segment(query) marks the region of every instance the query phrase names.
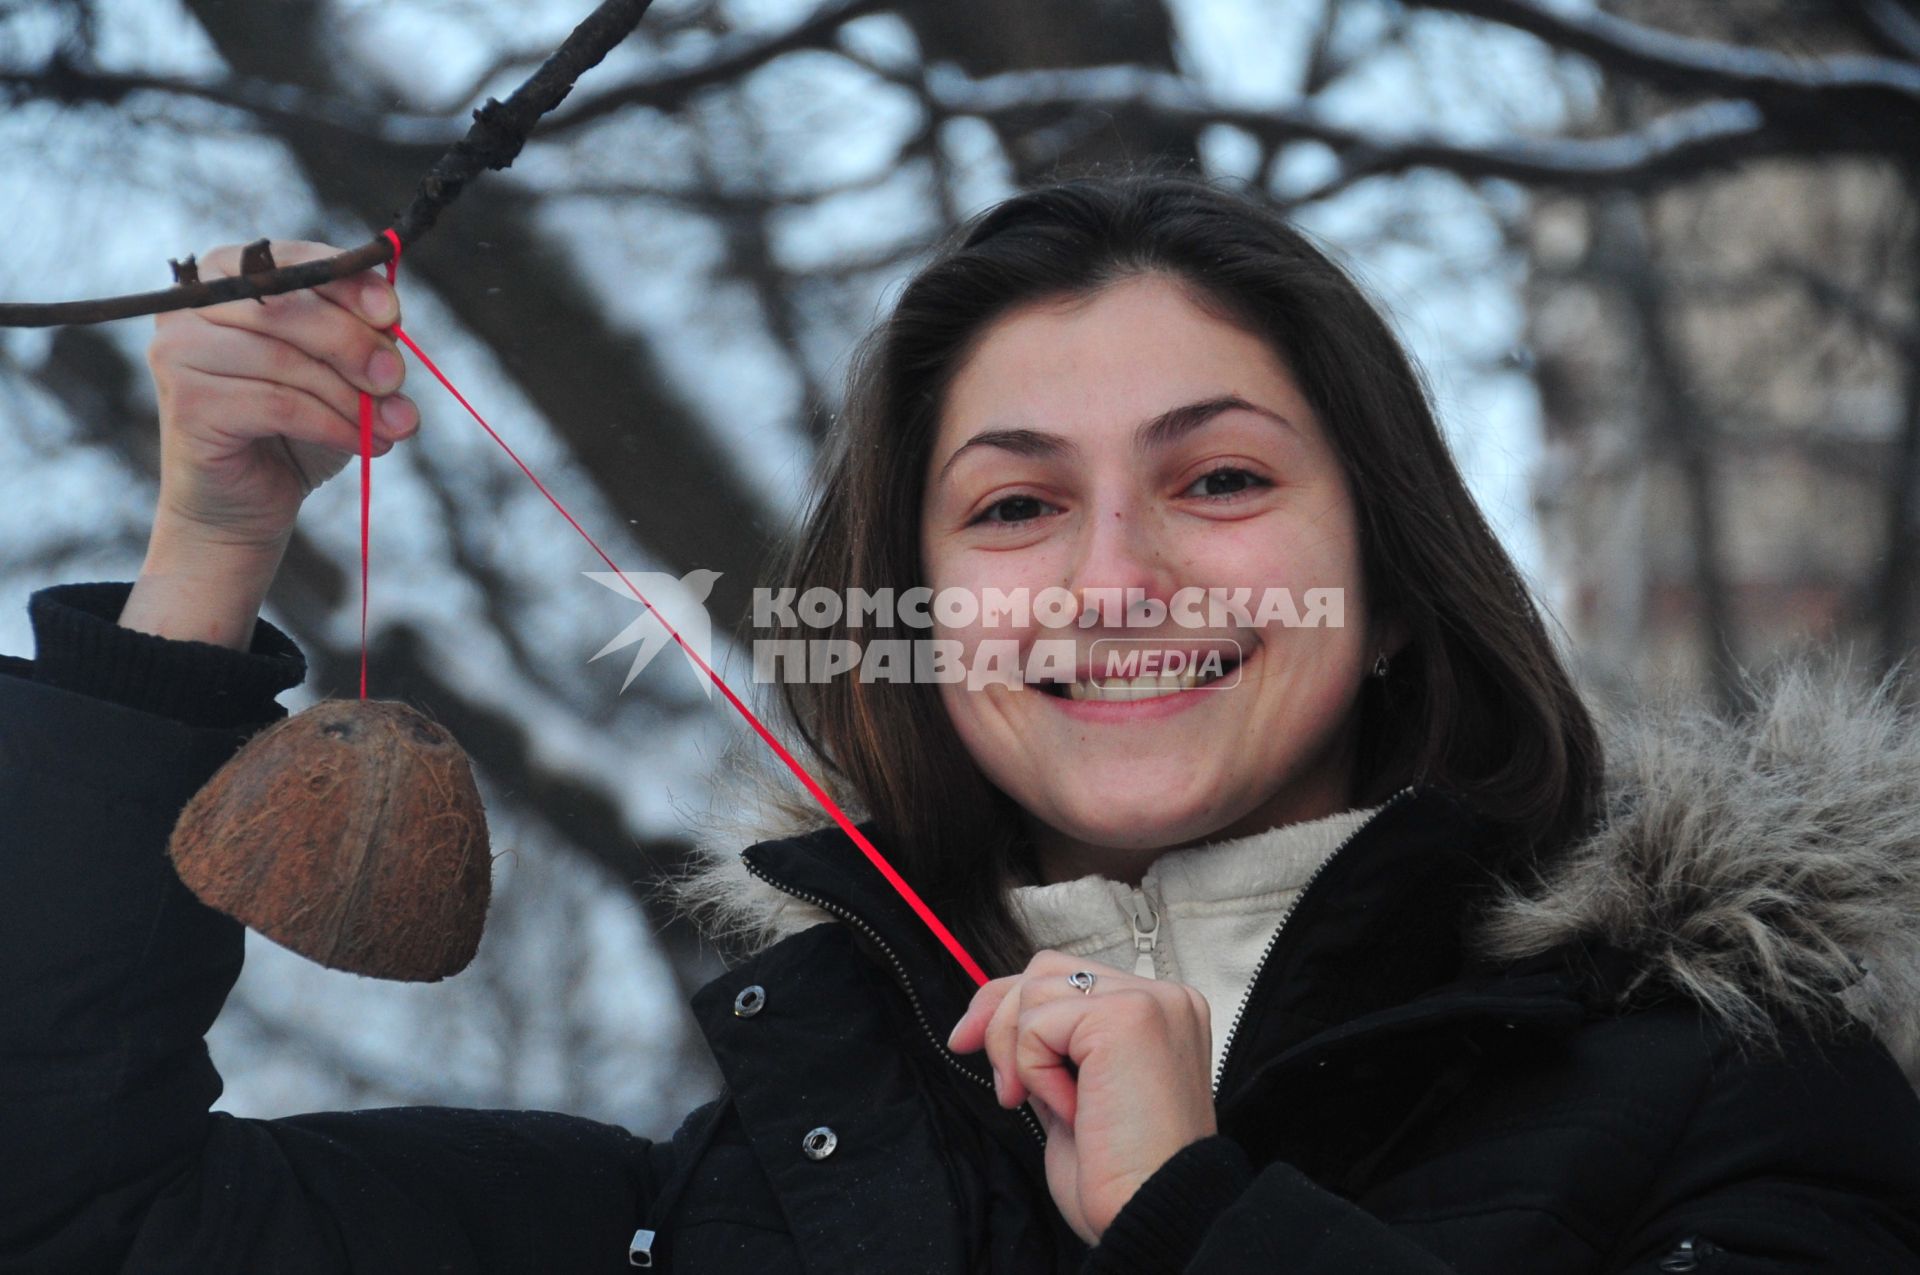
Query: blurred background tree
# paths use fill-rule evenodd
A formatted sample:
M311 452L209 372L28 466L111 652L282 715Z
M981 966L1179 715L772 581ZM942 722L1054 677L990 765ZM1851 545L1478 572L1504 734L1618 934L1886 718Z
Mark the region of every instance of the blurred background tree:
M709 603L718 632L742 621L769 546L800 508L849 349L933 242L985 203L1056 173L1167 162L1247 185L1289 209L1379 296L1428 370L1456 451L1489 514L1560 620L1581 676L1602 695L1669 679L1732 702L1740 669L1806 645L1846 648L1875 670L1909 655L1920 627L1920 271L1916 270L1920 9L1912 0L1554 3L1538 0L665 0L542 128L511 171L479 181L402 266L408 326L625 567L723 572ZM415 370L426 428L377 470L371 684L446 722L475 756L502 856L495 913L475 968L442 988L383 985L317 969L261 940L213 1041L233 1109L251 1114L400 1101L550 1107L664 1133L714 1082L681 1006L718 961L651 893L719 824L752 820L713 772L739 727L668 660L619 693L623 661L587 662L636 605L581 577L600 565L484 437ZM358 243L391 218L476 104L515 85L591 6L579 0L0 0L0 189L10 213L0 296L53 301L164 285L166 258L263 235ZM13 598L56 580L132 578L154 498L155 412L142 360L147 320L0 336L0 574ZM267 612L309 652L313 675L289 704L353 691L357 659L357 497L349 476L312 497ZM0 648L28 649L23 611L0 615ZM720 670L746 682L737 650Z

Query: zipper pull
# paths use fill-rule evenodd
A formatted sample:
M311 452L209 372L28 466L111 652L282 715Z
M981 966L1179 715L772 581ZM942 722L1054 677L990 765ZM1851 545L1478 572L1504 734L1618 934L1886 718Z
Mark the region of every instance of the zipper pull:
M1136 976L1151 979L1157 979L1153 954L1157 943L1160 921L1144 891L1134 886L1133 891L1132 925L1136 958L1133 972Z

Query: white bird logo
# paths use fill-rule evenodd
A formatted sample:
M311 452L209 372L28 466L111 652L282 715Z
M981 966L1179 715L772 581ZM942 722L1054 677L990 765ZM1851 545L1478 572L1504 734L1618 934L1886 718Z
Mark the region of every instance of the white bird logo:
M682 653L709 699L713 683L694 658L711 662L711 621L703 605L722 572L698 568L679 578L663 572L583 572L605 587L632 599L636 590L651 606L590 658L589 663L635 642L641 643L621 688L622 693L663 647L674 642L668 626L687 644Z

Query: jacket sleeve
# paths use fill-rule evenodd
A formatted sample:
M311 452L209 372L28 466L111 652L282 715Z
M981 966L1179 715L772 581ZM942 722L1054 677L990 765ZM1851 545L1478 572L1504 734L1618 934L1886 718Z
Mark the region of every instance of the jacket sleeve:
M1867 1039L1819 1043L1802 1031L1785 1030L1776 1051L1720 1041L1701 1103L1658 1174L1647 1202L1597 1269L1628 1275L1697 1270L1702 1275L1782 1275L1831 1270L1920 1273L1920 1104L1885 1048ZM1206 1272L1210 1275L1314 1275L1363 1270L1379 1275L1446 1275L1454 1269L1375 1216L1282 1162L1256 1169L1236 1143L1219 1135L1192 1144L1170 1159L1124 1206L1083 1267L1084 1275Z
M128 585L68 585L35 594L31 608L40 659L0 665L0 1027L0 1271L249 1272L627 1270L626 1245L673 1160L672 1144L655 1145L615 1127L553 1113L395 1109L251 1120L208 1112L222 1086L202 1039L241 970L243 927L199 903L173 873L165 847L179 809L250 733L285 712L271 698L305 674L297 647L263 621L249 653L137 635L114 624Z

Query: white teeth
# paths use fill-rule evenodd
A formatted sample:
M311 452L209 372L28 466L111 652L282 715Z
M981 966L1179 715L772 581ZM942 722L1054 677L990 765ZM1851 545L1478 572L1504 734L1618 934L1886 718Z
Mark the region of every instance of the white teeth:
M1079 680L1067 686L1067 697L1076 701L1127 701L1154 698L1193 688L1215 678L1201 676L1196 670L1180 674L1149 675L1132 678L1107 678L1098 685Z

